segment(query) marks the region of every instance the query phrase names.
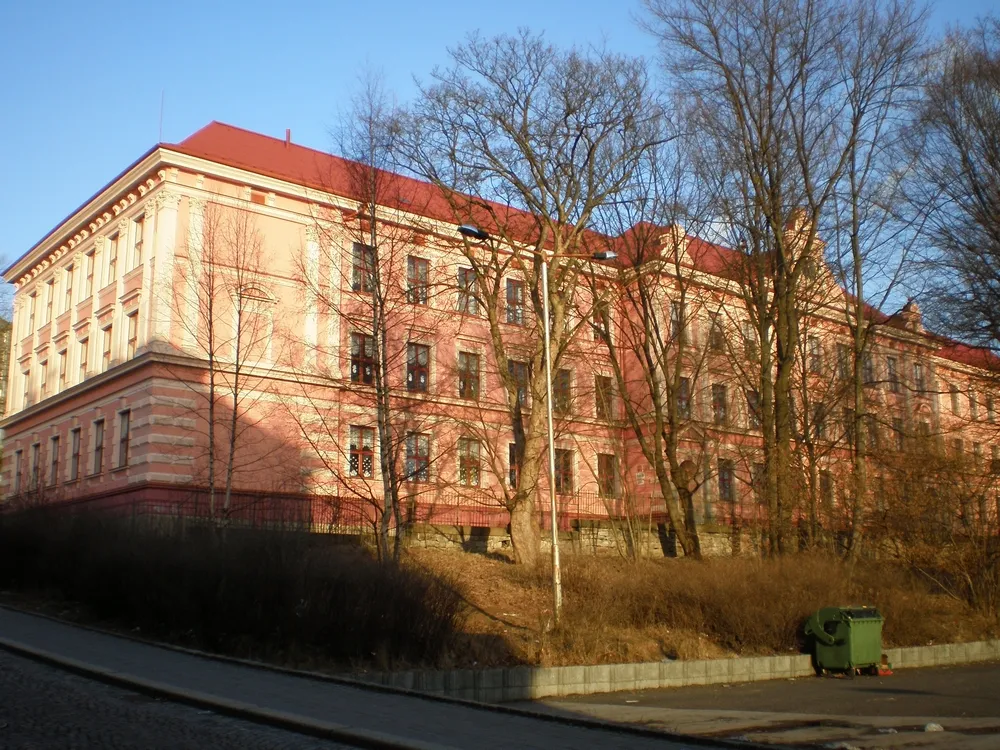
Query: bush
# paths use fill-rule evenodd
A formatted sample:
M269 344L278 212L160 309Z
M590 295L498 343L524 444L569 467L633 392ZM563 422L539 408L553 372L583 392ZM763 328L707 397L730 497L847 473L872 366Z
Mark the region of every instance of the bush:
M733 654L762 654L802 649L805 644L802 628L807 617L822 606L876 605L886 618L884 637L885 646L906 646L973 638L988 630L990 625L966 605L935 591L897 567L863 561L852 567L835 557L818 554L799 554L772 560L744 558L629 562L596 558L576 557L566 567L564 582L567 603L564 630L574 634L608 627L620 630L674 629L699 634Z
M314 658L343 663L373 663L382 668L437 663L448 650L463 619L463 599L456 587L442 577L405 565L380 565L361 548L331 544L329 538L278 532L254 532L229 529L222 538L205 526L179 533L177 529L92 514L71 514L59 509L37 508L0 517L0 587L17 590L47 592L84 605L94 617L148 634L234 655L279 657L291 661Z

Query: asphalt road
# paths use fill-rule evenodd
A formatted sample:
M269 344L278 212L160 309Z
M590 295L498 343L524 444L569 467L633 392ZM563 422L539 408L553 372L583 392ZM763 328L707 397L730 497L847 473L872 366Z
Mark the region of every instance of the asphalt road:
M1000 717L1000 663L982 663L964 666L900 670L888 677L815 678L735 684L726 687L715 685L606 695L559 698L560 703L623 705L676 709L757 711L766 712L868 716Z
M113 687L0 651L0 747L4 750L58 750L118 748L160 750L204 749L235 750L333 750L344 746L235 719Z

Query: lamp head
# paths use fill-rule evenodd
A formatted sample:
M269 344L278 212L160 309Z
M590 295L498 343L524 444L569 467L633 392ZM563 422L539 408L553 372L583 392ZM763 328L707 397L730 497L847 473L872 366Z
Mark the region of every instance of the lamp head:
M600 261L606 261L613 260L617 258L617 253L611 250L607 250L603 251L599 251L592 254L592 259Z
M473 225L460 225L457 229L460 234L468 238L485 241L490 239L490 235L486 232L478 227Z

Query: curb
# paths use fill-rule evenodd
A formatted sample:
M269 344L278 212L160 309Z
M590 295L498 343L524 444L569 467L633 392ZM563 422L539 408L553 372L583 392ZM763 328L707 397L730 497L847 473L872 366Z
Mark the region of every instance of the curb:
M108 684L199 708L207 708L228 716L293 732L344 743L351 746L373 750L453 750L448 746L403 739L389 734L349 728L344 725L328 723L194 691L183 690L163 683L105 669L77 660L60 656L0 637L0 648L73 673Z
M343 725L323 722L180 688L95 666L79 660L61 656L1 637L0 648L77 674L116 686L202 708L208 708L233 717L286 730L374 750L455 750L448 746L422 742L371 731L351 729ZM0 609L47 620L63 625L203 659L374 692L400 695L586 729L594 729L697 746L738 749L757 748L763 750L769 746L759 743L681 734L588 717L564 716L522 708L484 702L300 670L206 652L121 634L94 626L72 623L51 615L22 610L7 604L0 604Z

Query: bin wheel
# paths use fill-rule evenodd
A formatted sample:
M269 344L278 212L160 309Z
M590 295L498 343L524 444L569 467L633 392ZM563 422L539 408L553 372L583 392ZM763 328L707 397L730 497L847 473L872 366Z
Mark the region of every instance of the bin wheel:
M820 668L819 673L821 677L828 677L830 673L828 672L830 671L825 668Z

